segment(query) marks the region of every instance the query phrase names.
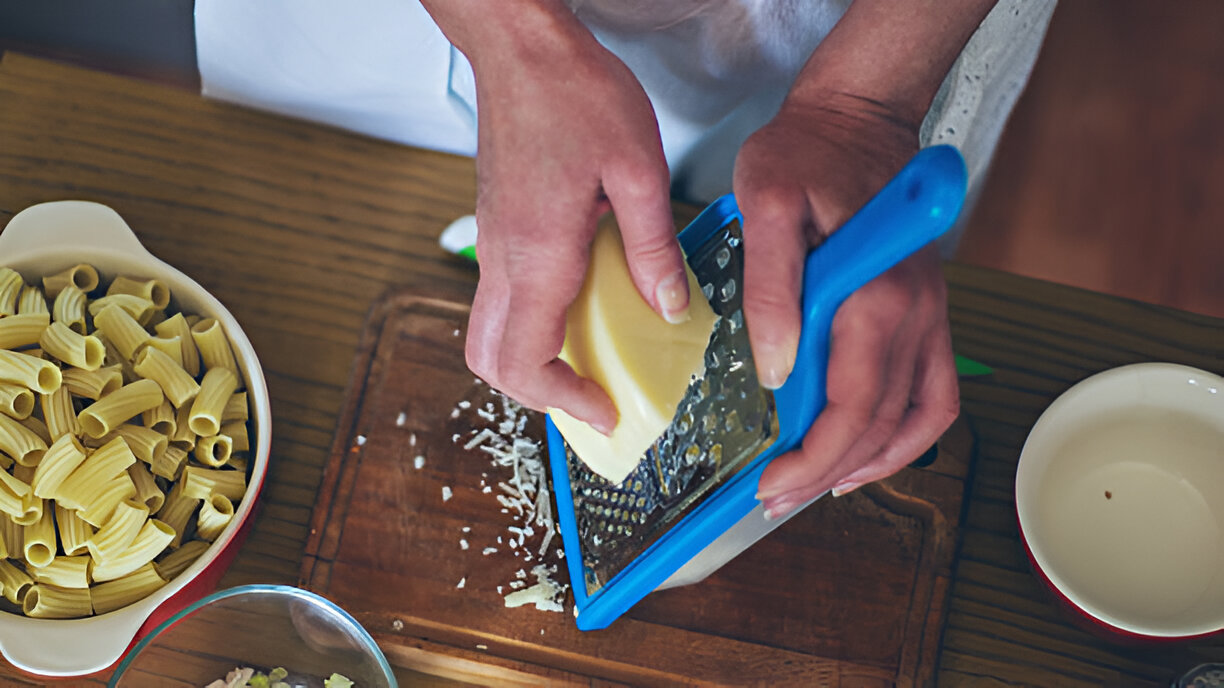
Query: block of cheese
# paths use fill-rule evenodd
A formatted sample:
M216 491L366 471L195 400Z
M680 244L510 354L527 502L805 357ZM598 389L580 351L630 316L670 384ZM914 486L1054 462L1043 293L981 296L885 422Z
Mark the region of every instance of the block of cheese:
M621 238L614 221L607 218L600 226L591 249L590 263L583 287L567 314L566 338L560 357L572 366L578 374L597 382L610 396L619 413L618 424L609 437L558 409L549 409L552 420L577 455L594 473L620 485L636 466L647 450L666 431L691 381L704 375L704 354L718 318L706 300L692 271L686 266L690 292L689 320L676 324L668 323L643 300L630 276Z

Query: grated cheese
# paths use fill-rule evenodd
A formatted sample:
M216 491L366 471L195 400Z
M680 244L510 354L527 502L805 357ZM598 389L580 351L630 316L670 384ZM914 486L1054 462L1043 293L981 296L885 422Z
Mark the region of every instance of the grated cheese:
M402 427L405 425L407 418L406 413L402 412L399 412L396 418L395 423L396 427ZM410 439L410 443L415 444L415 433Z
M443 486L441 489L442 498L443 502L447 502L452 498L453 494L452 489L448 486Z

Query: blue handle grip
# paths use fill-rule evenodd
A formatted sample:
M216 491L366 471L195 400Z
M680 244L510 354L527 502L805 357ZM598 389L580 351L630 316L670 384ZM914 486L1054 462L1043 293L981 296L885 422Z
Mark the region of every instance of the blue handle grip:
M967 171L961 154L952 146L940 145L921 150L879 193L824 242L809 253L805 263L802 303L803 321L796 363L784 385L774 393L779 413L780 444L783 451L797 445L826 403L826 387L831 325L837 309L849 295L947 231L955 221L963 205L967 187Z

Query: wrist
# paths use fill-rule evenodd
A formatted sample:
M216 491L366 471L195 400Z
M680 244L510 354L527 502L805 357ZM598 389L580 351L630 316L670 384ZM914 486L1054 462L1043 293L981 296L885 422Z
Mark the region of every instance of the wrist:
M997 0L855 0L829 36L817 47L792 86L791 94L796 100L809 101L835 94L849 95L871 103L916 126L920 124L941 83L965 44Z
M583 41L594 39L562 0L422 0L425 7L451 43L466 56L479 74L485 64L530 61L571 49Z

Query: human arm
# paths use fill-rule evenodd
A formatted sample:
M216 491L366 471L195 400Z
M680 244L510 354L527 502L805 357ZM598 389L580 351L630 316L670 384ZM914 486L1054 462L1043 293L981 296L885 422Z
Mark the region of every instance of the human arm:
M765 386L779 387L794 365L800 326L799 298L804 255L837 228L885 184L918 149L918 129L934 95L965 42L993 5L993 0L920 1L857 0L806 63L777 116L745 143L737 159L734 186L745 221L745 313L759 376ZM947 322L945 288L934 248L929 246L853 294L834 318L827 385L827 406L804 438L801 448L775 459L762 475L758 493L771 517L777 517L831 488L839 494L897 471L932 444L957 415L959 400Z
M616 425L616 411L604 391L557 359L564 339L565 311L581 287L597 219L610 208L616 213L633 278L644 299L664 318L674 321L687 317L688 289L669 204L669 179L653 109L633 74L597 41L560 0L425 0L424 5L451 42L469 58L475 72L479 126L478 143L477 251L481 274L469 324L466 352L469 367L492 385L532 408L557 407L607 433Z

